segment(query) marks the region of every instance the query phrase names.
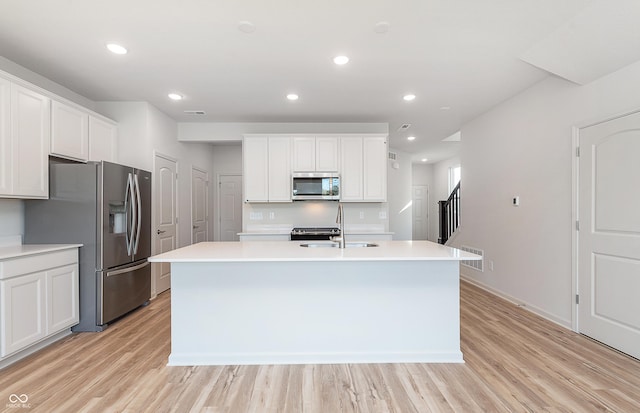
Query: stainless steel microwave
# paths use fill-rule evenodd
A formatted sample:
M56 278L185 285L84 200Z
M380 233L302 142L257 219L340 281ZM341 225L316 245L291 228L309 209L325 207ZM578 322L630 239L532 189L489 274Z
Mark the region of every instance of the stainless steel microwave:
M323 173L314 172L310 173L294 173L292 176L292 200L340 200L340 178L338 174L334 173Z

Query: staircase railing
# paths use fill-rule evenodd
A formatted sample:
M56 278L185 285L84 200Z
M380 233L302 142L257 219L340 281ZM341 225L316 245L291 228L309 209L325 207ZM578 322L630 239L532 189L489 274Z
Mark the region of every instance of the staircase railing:
M447 200L438 201L439 207L439 236L438 243L445 244L450 237L457 229L459 225L460 213L460 183L458 183L451 193Z

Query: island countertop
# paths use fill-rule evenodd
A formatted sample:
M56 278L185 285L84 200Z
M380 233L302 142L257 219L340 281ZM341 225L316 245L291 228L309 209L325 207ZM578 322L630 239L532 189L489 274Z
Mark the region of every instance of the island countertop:
M343 249L327 247L304 248L299 245L307 243L314 244L326 243L326 241L293 241L289 242L281 241L266 241L262 242L204 242L184 247L148 258L150 262L252 262L287 261L293 262L314 261L450 261L471 260L480 260L480 256L457 249L426 241L376 241L377 247L352 247Z

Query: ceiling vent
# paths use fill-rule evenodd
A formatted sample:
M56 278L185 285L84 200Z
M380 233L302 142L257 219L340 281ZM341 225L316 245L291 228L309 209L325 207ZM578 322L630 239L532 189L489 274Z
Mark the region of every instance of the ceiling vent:
M188 115L204 115L206 114L205 111L201 110L185 110L184 113Z
M409 129L411 126L411 124L402 124L398 129L398 131L403 131Z
M395 161L397 158L397 154L393 152L388 152L388 159L391 160Z

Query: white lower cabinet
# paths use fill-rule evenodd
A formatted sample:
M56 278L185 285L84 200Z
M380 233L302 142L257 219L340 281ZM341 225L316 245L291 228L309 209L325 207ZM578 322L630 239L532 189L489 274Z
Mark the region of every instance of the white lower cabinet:
M10 356L66 329L78 323L79 319L78 260L78 248L0 260L0 359Z
M1 312L2 338L0 358L16 352L37 342L45 337L45 277L44 272L38 272L6 280L0 281L0 290L2 290L2 307Z

